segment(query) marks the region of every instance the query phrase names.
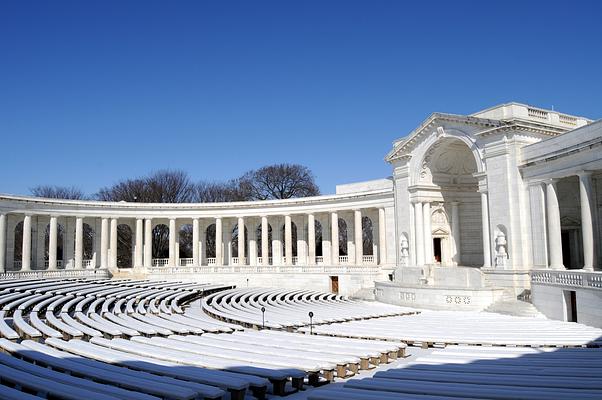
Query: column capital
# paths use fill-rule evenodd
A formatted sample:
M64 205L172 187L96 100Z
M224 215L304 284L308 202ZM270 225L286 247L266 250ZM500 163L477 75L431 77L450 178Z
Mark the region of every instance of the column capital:
M460 203L460 201L452 201L449 203L453 206L458 206Z
M561 179L557 178L551 178L544 180L544 182L547 185L554 185Z
M582 170L577 172L577 176L582 177L591 177L593 173L593 171L586 170Z

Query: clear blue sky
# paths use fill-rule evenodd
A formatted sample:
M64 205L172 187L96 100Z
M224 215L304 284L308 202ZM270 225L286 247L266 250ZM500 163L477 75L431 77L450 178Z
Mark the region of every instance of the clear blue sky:
M139 176L160 168L183 169L194 179L220 180L235 177L250 169L277 162L302 163L313 169L323 193L333 192L335 184L390 176L391 168L382 160L394 139L406 135L433 111L467 114L503 102L518 101L594 118L602 118L602 2L498 1L342 1L175 1L4 1L0 3L0 192L26 194L37 184L76 185L89 194L122 178Z

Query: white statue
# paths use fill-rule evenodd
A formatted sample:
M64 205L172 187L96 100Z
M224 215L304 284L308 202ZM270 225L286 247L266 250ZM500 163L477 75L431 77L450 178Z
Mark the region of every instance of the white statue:
M496 251L495 266L498 267L505 267L508 258L508 254L506 249L507 245L506 237L504 233L500 231L497 236L495 242L496 247Z
M400 246L401 252L401 263L404 267L408 265L409 255L409 250L408 240L404 237L402 237Z

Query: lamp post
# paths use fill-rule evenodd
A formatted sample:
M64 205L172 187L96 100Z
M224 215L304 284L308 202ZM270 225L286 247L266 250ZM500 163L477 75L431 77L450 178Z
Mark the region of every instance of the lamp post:
M249 287L249 278L246 278L247 287Z
M311 310L308 315L309 315L310 321L310 335L313 335L313 316L314 314Z
M265 307L261 307L262 317L262 326L264 330L265 328Z

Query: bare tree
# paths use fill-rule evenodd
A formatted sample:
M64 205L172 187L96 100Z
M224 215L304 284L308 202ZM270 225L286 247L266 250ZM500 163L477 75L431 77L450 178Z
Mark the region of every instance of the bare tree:
M153 203L187 203L196 201L196 193L195 186L190 180L188 176L185 172L176 170L160 170L146 177L125 180L117 183L112 186L100 189L96 196L99 200L112 201L144 202Z
M243 192L242 193L240 182L237 180L231 180L226 182L211 182L201 181L196 186L196 200L202 203L223 202L243 201L247 200Z
M86 199L87 197L79 188L73 187L67 187L47 185L40 185L30 189L30 191L33 196L46 198L59 199L72 199L77 200Z
M95 195L99 200L158 203L187 203L197 201L196 188L185 172L176 170L160 170L146 177L125 180L108 187L103 188ZM169 228L163 224L153 228L153 257L163 258L168 252L169 234L177 236L178 232L169 232ZM118 240L126 245L131 242L131 238L126 237L125 232L118 231ZM184 241L189 237L185 236Z
M275 164L245 173L240 179L241 190L247 200L287 199L289 198L313 196L320 194L319 189L315 182L315 179L312 173L307 167L296 164Z

